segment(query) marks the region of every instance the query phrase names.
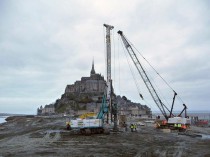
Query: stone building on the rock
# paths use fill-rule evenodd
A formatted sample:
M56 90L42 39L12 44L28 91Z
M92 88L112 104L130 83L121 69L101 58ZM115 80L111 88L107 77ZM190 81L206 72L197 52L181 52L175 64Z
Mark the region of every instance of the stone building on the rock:
M48 104L50 105L45 105L45 107L39 106L41 107L37 109L37 115L48 115L55 114L55 108L53 104Z
M90 76L86 77L82 77L81 80L76 81L72 84L66 86L64 94L62 94L61 98L56 100L55 103L49 105L45 105L45 107L41 107L37 109L37 114L39 115L43 115L57 113L66 113L72 115L77 115L82 113L80 112L93 112L97 113L99 112L103 96L106 90L106 82L101 74L96 73L94 67L94 60L92 63L92 68L90 72ZM119 96L116 97L116 102L118 105L118 114L121 115L129 115L133 116L142 115L149 115L151 114L151 110L146 105L142 105L138 103L134 103L129 100L125 99L124 101L125 97L122 98Z
M94 61L92 64L92 68L90 73L90 77L82 77L80 81L76 81L75 83L71 85L67 85L65 90L65 94L72 93L81 93L79 94L86 93L97 93L99 95L103 95L106 85L106 83L103 76L101 74L97 74L95 71L94 66Z

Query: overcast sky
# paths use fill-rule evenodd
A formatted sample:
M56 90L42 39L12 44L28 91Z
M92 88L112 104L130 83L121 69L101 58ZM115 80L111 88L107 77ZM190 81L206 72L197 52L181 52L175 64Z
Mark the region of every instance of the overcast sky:
M130 1L110 0L31 0L0 0L0 7L0 112L19 113L26 113L35 114L37 107L51 103L60 98L64 91L67 84L72 84L83 76L89 76L93 57L94 59L96 72L106 76L105 71L105 45L104 41L105 35L104 23L112 25L115 27L112 33L112 50L113 80L116 94L126 95L130 99L135 102L146 104L154 110L158 110L148 95L146 102L140 99L128 66L122 47L117 31L122 30L126 36L170 85L187 105L190 110L210 110L210 28L210 2L207 0L190 0L186 1L176 0L134 0ZM141 93L146 95L146 91L141 84ZM169 105L172 101L173 93L169 98ZM136 75L137 79L140 80L140 76ZM183 106L176 108L181 110ZM167 90L160 90L164 93Z

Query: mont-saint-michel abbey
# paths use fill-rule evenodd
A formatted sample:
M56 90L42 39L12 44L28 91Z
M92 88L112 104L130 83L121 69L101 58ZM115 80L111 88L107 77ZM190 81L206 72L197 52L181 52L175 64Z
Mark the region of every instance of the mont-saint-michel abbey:
M92 64L92 68L90 73L90 77L83 77L82 76L81 81L77 81L73 84L71 85L67 85L65 90L65 94L68 95L68 93L76 93L80 94L85 93L98 93L99 95L103 95L105 88L106 83L103 76L101 74L97 74L95 71L94 66L94 61Z
M61 98L56 100L55 103L49 104L50 105L41 106L37 109L37 113L38 115L61 114L80 115L84 113L91 112L98 113L102 102L102 98L105 91L106 86L106 82L104 78L105 77L100 74L95 72L94 63L93 61L92 63L92 67L90 72L90 76L85 77L81 77L81 80L78 80L73 83L75 84L70 84L66 86L64 94L62 94ZM150 116L151 114L151 110L148 106L133 102L124 96L118 96L114 95L117 103L118 111L118 115L139 116L145 115L146 116Z

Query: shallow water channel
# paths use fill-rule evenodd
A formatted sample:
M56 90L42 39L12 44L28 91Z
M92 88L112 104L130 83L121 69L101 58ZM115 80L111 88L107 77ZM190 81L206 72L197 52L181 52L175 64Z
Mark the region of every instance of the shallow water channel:
M5 119L8 117L1 116L0 119L0 124L6 122Z

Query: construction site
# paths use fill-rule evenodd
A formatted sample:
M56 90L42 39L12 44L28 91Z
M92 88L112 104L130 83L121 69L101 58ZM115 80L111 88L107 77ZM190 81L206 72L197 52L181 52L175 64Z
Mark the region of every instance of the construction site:
M131 128L126 131L124 127L120 127L118 132L111 131L110 134L92 134L88 136L83 135L79 132L74 130L66 130L64 120L65 122L65 117L31 117L24 116L20 117L11 117L9 121L0 125L0 156L6 157L19 156L52 156L93 157L101 156L112 157L151 157L155 156L170 157L181 157L186 156L199 157L206 157L210 156L210 128L198 127L193 126L188 130L188 134L181 134L176 131L170 131L166 129L158 129L154 128L154 124L149 124L137 127L137 131L131 132Z
M114 92L113 85L111 67L111 30L115 28L110 25L104 24L106 31L106 35L105 39L106 43L106 82L103 97L100 104L100 110L96 113L85 113L79 116L71 115L55 115L45 116L41 115L33 116L15 116L6 118L7 122L0 124L0 156L76 156L95 157L99 156L116 157L149 157L158 156L167 157L198 156L205 157L210 156L210 129L208 123L205 127L192 125L192 118L188 114L187 110L189 106L184 103L180 96L150 64L149 65L168 87L172 94L167 94L174 96L170 99L170 104L165 103L153 81L139 58L136 50L126 37L122 31L117 31L120 37L127 53L136 71L138 78L133 78L138 89L137 79L142 81L150 96L153 102L159 110L160 115L154 117L151 115L146 117L142 116L134 116L123 114L119 115L119 105L116 101L116 96ZM181 103L181 110L174 112L178 99ZM141 99L144 100L144 93L138 91ZM73 85L68 87L68 91L74 91ZM144 57L140 55L146 62L148 62ZM95 72L91 72L92 76L95 75ZM194 122L199 122L197 118ZM167 91L160 89L164 92Z

